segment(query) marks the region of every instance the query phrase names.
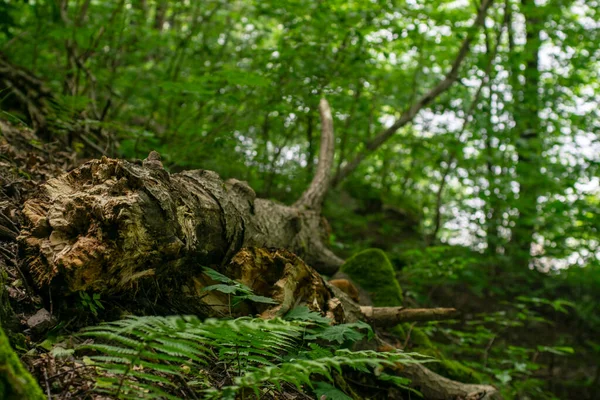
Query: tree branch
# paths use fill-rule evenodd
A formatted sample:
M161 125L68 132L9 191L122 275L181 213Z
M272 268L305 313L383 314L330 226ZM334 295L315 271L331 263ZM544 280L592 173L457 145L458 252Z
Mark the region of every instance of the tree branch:
M402 307L383 307L361 306L360 311L371 324L382 327L387 326L393 326L403 322L426 321L446 320L454 318L458 315L458 311L453 308L437 308L415 309L409 309Z
M418 113L427 105L451 87L452 84L458 79L460 68L470 51L470 47L475 37L475 34L484 23L487 12L494 0L483 0L477 14L475 21L471 30L463 42L449 72L446 74L445 78L407 110L388 128L380 133L367 143L364 150L356 155L356 157L345 166L334 178L333 185L336 186L353 172L359 166L361 162L377 149L398 131L402 127L412 122Z
M333 121L331 111L328 103L326 99L322 98L319 105L321 121L321 141L318 166L317 171L310 185L293 207L310 209L319 212L328 189L331 177L331 169L334 157L334 142Z

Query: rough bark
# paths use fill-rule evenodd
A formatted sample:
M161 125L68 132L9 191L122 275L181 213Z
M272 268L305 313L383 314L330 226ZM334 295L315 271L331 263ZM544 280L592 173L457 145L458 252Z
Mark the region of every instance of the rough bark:
M263 247L290 247L316 262L321 260L310 253L316 237L311 234L321 228L319 215L311 210L302 210L255 198L253 191L244 183L234 180L224 182L212 171L192 171L170 175L163 169L156 154L151 154L141 165L106 158L89 162L67 174L51 180L42 186L40 195L26 202L23 211L26 223L19 238L21 255L38 285L49 285L56 298L71 291L88 290L105 294L134 289L144 281L151 281L156 292L177 293L188 308L178 308L175 312L193 308L211 316L253 314L258 313L267 318L283 314L296 305L303 304L330 317L336 323L369 320L361 308L340 290L326 283L320 275L295 255L285 250L268 250ZM277 305L244 304L232 312L228 295L217 292L203 292L203 288L213 283L202 271L201 266L211 266L251 288L255 294L276 299ZM410 365L397 372L412 378L414 386L436 398L440 394L496 393L493 387L468 385L448 380L422 367ZM382 315L378 309L369 308L371 315ZM386 321L378 319L371 322L375 325ZM156 294L145 292L144 296Z
M342 262L322 244L326 230L324 221L316 211L285 206L268 200L255 198L255 193L246 183L235 180L222 181L213 171L196 170L170 175L152 154L142 165L106 158L91 161L65 175L50 180L42 186L40 195L26 202L23 209L25 224L20 237L20 248L37 285L43 285L63 277L71 290L117 291L133 285L142 277L152 276L159 280L174 273L182 277L196 274L198 266L222 266L243 247L288 248L320 272L333 273Z
M321 272L332 275L343 262L322 243L327 239L327 224L320 214L321 205L328 188L334 148L332 116L327 102L324 98L320 104L322 123L322 141L319 166L313 182L297 203L291 207L256 197L255 193L246 183L233 179L224 182L212 171L196 170L171 175L163 169L159 154L152 151L147 159L137 164L106 158L91 161L69 173L51 180L42 186L41 194L25 203L23 210L26 223L20 239L22 254L28 258L29 269L38 285L45 285L62 275L71 291L88 290L106 290L106 286L117 291L132 285L142 277L152 276L159 280L176 270L178 276L194 275L194 265L224 265L243 247L287 248Z

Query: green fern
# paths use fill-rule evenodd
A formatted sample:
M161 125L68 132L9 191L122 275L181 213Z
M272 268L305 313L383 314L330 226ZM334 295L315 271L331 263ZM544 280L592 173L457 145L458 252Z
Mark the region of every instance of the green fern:
M249 391L258 394L261 389L281 390L284 384L294 385L300 390L313 388L314 375L333 382L332 372L342 373L343 367L369 373L373 370L400 363L421 362L412 354L398 352L384 353L369 351L353 352L349 350L325 347L315 344L315 340L331 339L331 333L323 321L297 320L240 318L233 320L210 319L202 321L192 316L173 316L169 317L133 317L85 329L80 335L94 338L95 343L81 345L77 351L93 352L89 358L99 372L96 389L100 393L124 399L187 398L235 398L237 393ZM333 341L360 340L364 335L359 331L366 328L361 324L338 325ZM210 374L226 372L231 377L225 385L217 385ZM305 311L294 311L302 315Z

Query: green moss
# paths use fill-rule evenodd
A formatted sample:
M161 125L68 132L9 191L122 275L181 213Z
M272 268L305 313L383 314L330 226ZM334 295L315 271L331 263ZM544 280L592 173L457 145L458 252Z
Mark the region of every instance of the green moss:
M481 383L483 379L483 375L471 368L457 361L445 359L438 363L433 363L428 365L432 367L431 369L440 374L448 378L466 383Z
M420 347L429 348L433 348L434 346L431 341L428 335L419 328L415 327L414 327L411 333L410 342Z
M19 400L26 399L31 400L46 399L36 381L22 364L10 345L7 337L0 326L0 398L8 400Z
M402 305L402 293L401 288L395 276L395 272L393 266L384 252L378 249L369 249L358 253L349 258L341 267L341 271L349 276L353 282L357 283L360 287L368 293L375 306L398 306Z
M415 345L418 349L420 353L422 349L434 349L434 346L431 341L428 335L423 331L420 328L414 327L411 330L409 322L404 324L399 324L389 330L402 341L406 341L407 334L410 330L410 339L409 341L414 347ZM438 358L439 354L426 354Z
M404 328L403 324L399 324L390 329L391 330L389 331L402 340L405 340L406 338L406 332Z

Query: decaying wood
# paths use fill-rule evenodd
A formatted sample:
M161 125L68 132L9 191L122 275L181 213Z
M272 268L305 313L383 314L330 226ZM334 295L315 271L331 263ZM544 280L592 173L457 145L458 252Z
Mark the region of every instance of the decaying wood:
M222 181L215 172L199 170L170 175L158 164L149 159L142 165L104 157L87 163L65 175L50 180L42 186L40 195L27 201L22 209L26 222L20 236L20 247L36 283L41 286L62 278L70 291L91 290L99 292L115 292L134 285L138 279L151 276L157 279L174 274L183 277L197 274L199 266L218 266L224 264L243 247L288 248L322 272L334 272L341 263L340 259L325 251L322 242L325 232L324 222L317 212L289 207L256 197L254 192L246 183L235 180Z
M466 384L451 380L435 373L421 364L408 364L401 373L411 379L411 385L420 391L425 399L432 400L499 400L503 398L495 387L489 385L475 384Z
M295 255L285 250L272 250L254 248L241 250L222 272L251 288L257 294L275 299L280 304L274 305L247 304L243 312L250 313L260 312L262 317L269 318L283 315L292 308L299 305L304 305L327 316L335 323L365 321L381 326L393 325L407 321L423 321L444 319L456 315L456 309L402 309L398 307L362 307L356 303L342 290L324 281L320 275ZM426 399L437 400L472 400L479 399L492 400L501 398L494 386L486 385L465 384L442 377L420 364L402 364L393 369L399 374L410 378L412 386L422 392ZM208 304L220 303L222 307L214 312L227 313L228 303L224 294L215 293L210 297L206 297L201 300ZM362 349L392 350L395 348L376 336L375 340L358 345ZM383 316L389 316L391 320L385 321ZM205 285L213 282L204 282Z
M223 182L215 172L200 170L171 174L164 170L158 154L153 152L141 165L105 157L91 161L65 175L52 179L42 186L42 193L24 204L23 212L26 222L20 240L21 248L36 283L41 286L63 278L69 291L92 290L99 292L118 291L135 284L138 279L151 276L158 280L174 273L182 277L198 274L198 266L224 265L243 247L287 248L304 259L307 263L323 273L334 273L343 262L322 243L326 240L326 223L320 215L320 207L327 189L329 172L333 158L333 128L328 104L324 99L321 104L323 143L320 160L327 165L320 166L317 176L297 206L290 207L264 199L257 199L253 190L244 182L233 179Z
M393 326L405 322L425 321L444 320L455 318L458 314L457 310L453 308L410 309L402 307L383 307L361 306L360 309L367 321L376 326Z
M271 298L276 301L278 305L263 305L256 303L247 306L255 308L246 310L246 314L259 314L263 318L271 318L282 316L293 308L299 305L304 305L328 317L335 323L345 323L344 311L340 302L329 288L321 275L293 253L283 249L244 248L233 257L232 261L222 270L226 275L251 288L255 294Z

